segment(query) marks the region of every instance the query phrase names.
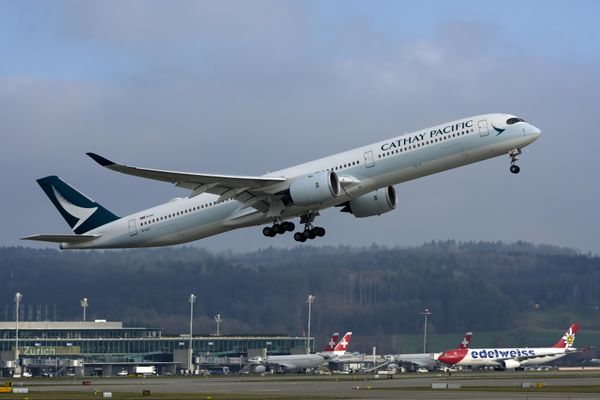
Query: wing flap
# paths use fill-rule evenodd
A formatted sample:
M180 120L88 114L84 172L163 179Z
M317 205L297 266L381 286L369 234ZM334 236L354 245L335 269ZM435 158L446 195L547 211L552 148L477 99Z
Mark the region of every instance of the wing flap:
M59 243L71 243L75 244L82 243L93 240L101 236L99 235L84 235L62 234L38 234L20 238L22 240L31 240L48 242Z

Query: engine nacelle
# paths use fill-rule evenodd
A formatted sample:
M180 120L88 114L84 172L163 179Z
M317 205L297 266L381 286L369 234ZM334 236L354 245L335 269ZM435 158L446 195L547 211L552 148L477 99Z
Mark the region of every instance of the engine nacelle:
M254 373L261 374L266 372L267 370L266 366L262 365L259 365L254 368Z
M332 171L324 171L311 174L298 179L291 184L289 190L290 196L293 203L300 206L309 206L315 204L319 204L335 198L340 194L340 186L339 179L336 173Z
M351 212L355 217L360 218L368 217L382 214L393 210L396 206L396 193L393 185L385 188L381 188L353 199L349 201L347 206L342 209L343 212Z
M502 368L505 369L516 369L521 367L521 363L518 361L510 359L502 361Z

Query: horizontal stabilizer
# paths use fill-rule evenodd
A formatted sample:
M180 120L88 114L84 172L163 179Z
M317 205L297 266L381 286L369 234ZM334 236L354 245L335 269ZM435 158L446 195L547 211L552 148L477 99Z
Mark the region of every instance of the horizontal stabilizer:
M93 240L101 236L99 235L81 235L63 234L55 235L41 234L33 235L21 238L21 240L32 240L48 242L59 243L70 243L75 244L82 243Z

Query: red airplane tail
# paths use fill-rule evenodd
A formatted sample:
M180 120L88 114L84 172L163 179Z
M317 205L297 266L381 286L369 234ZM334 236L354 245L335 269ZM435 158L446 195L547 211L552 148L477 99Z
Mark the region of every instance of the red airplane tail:
M335 346L334 350L334 354L342 354L346 353L347 350L352 336L352 332L347 332L343 337L341 341Z
M457 348L458 349L468 349L470 346L471 338L473 333L471 332L467 332L464 337L462 341L459 344Z
M576 323L571 325L558 342L555 343L553 347L556 348L570 348L574 345L575 335L578 330L578 324L576 324Z
M332 334L332 335L329 342L325 344L323 351L326 352L333 352L335 348L335 346L337 342L339 337L339 333L337 332L336 332Z

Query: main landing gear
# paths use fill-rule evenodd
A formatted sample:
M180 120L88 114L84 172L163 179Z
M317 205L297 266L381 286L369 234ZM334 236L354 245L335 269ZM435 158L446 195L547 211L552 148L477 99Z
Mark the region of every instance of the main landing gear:
M318 212L311 212L301 216L300 224L304 224L304 230L300 232L296 232L294 235L294 239L299 242L304 242L309 239L313 239L324 236L326 232L324 228L312 225ZM264 227L263 230L263 235L269 237L273 237L279 234L283 234L287 232L291 232L295 230L295 224L289 221L280 222L280 220L276 220L272 226Z
M263 235L269 237L273 237L278 234L282 234L286 232L291 232L295 230L295 224L289 221L285 221L281 223L276 222L271 227L267 227L263 228Z
M314 239L317 237L323 237L326 232L324 228L316 226L314 228L312 224L319 213L317 212L310 212L301 216L300 224L304 224L304 232L296 232L294 235L294 239L299 242L304 242L308 239Z
M518 160L517 156L521 154L521 149L516 149L510 150L508 154L511 158L511 161L510 172L514 174L518 174L520 172L520 168L516 163Z
M304 242L308 239L314 239L317 237L323 237L326 232L324 228L320 227L314 227L310 224L306 224L303 232L296 232L294 235L294 239L299 242Z

